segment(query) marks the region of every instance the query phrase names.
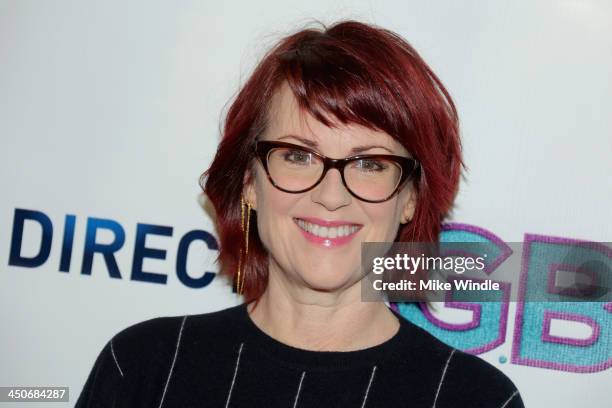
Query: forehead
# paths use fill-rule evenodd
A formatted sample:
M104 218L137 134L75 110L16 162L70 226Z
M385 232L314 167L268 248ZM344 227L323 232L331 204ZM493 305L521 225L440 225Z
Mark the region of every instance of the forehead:
M300 108L299 103L290 88L285 81L274 94L270 103L267 126L264 139L275 140L287 135L294 135L313 140L320 146L332 146L349 149L354 146L372 144L384 146L396 154L407 154L407 149L385 132L368 128L354 123L342 124L329 115L330 121L334 123L334 127L329 127L319 121L307 111Z

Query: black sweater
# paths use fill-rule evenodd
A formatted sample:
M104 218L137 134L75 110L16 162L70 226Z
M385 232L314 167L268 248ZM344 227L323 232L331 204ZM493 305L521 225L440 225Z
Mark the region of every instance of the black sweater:
M396 335L382 344L362 350L346 352L303 350L286 345L269 336L255 325L243 304L220 311L195 315L155 318L132 325L113 336L99 353L76 404L76 408L85 407L259 407L270 408L343 407L370 408L377 407L450 408L464 407L511 408L524 407L520 395L512 381L499 370L484 360L450 347L393 311L400 321L400 328Z

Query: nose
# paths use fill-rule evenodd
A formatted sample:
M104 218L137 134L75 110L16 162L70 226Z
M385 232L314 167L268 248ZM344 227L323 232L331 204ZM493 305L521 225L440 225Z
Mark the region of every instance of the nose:
M343 184L341 174L338 169L332 168L327 171L327 173L321 181L311 192L311 199L327 208L328 210L333 211L351 203L352 196Z

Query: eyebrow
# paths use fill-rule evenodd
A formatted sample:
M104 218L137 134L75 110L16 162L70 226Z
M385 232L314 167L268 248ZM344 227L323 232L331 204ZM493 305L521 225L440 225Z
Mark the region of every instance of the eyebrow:
M364 145L362 146L357 146L352 148L351 151L352 154L356 154L375 148L380 148L384 149L388 151L392 154L397 154L387 147L380 145ZM315 141L298 136L294 135L285 135L278 140L281 140L287 138L292 138L314 149L318 148L318 144Z

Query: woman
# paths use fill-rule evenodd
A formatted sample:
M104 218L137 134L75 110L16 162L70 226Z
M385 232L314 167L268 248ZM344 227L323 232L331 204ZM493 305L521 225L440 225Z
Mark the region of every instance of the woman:
M360 253L362 241L438 241L441 221L451 208L457 190L462 164L456 109L442 84L410 45L391 31L348 20L320 30L306 29L281 40L262 60L229 109L220 146L210 168L202 176L203 189L216 208L221 272L230 276L246 303L219 312L148 320L125 329L111 339L100 354L76 406L184 407L523 407L521 398L511 379L483 360L450 347L379 302L360 301Z

